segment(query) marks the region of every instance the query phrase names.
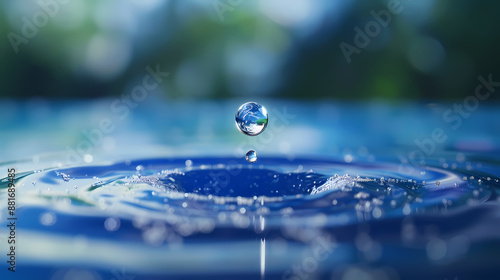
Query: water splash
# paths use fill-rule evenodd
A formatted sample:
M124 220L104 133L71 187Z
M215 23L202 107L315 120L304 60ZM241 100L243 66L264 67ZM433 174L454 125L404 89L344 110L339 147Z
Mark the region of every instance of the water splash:
M194 252L217 256L219 260L239 267L249 259L236 252L263 250L255 240L257 235L266 237L266 260L277 258L284 260L283 265L266 265L266 274L280 273L289 269L288 264L301 263L300 254L317 236L334 237L340 245L337 250L346 252L324 262L330 267L350 261L348 256L358 255L365 260L379 260L403 266L408 264L380 253L390 251L398 256L408 253L408 246L423 253L412 259L415 267L433 261L451 261L468 255L470 245L460 251L453 250L460 244L479 244L476 240L487 240L498 231L497 223L476 218L486 215L493 217L498 209L498 174L485 171L498 169L485 163L481 172L458 168L452 171L441 167L416 167L399 169L400 163L382 162L354 162L347 164L342 160L330 160L266 158L259 160L260 165L242 163L233 158L190 158L168 159L164 158L119 162L106 165L51 169L28 173L17 181L20 201L19 218L36 221L23 224L28 249L21 252L35 264L44 261L38 257L48 254L37 249L36 242L43 242L61 251L76 244L85 244L86 251L68 252L62 257L55 253L49 255L55 263L75 262L90 264L99 246L106 246L108 252L120 250L124 256L149 256L145 259L128 259L131 271L140 274L143 265L161 257L168 260L161 266L148 267L148 273L178 273L185 272L175 260L182 254L192 257ZM215 262L207 264L205 257L202 261L193 260L199 269L208 270L218 267ZM117 258L100 258L104 265L111 266ZM388 248L384 243L387 238L393 241ZM227 247L222 254L218 254L225 243ZM463 221L475 221L473 226ZM419 232L422 228L428 231L424 234Z

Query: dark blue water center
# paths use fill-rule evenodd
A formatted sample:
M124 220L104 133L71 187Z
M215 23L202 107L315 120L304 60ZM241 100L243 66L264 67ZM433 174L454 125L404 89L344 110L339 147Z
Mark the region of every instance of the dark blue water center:
M177 190L182 192L229 197L234 197L239 196L243 197L264 196L272 197L305 194L310 193L313 187L321 185L329 178L327 176L310 172L301 172L281 173L273 170L267 169L237 168L227 168L222 169L199 169L177 174L172 174L161 180Z

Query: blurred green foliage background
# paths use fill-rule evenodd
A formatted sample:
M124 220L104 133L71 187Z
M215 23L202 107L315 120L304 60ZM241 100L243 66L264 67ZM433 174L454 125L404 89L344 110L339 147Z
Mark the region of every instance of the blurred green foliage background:
M498 46L500 42L499 21L500 1L402 0L357 1L353 0L190 0L100 0L8 0L0 2L0 33L2 37L0 49L0 98L88 98L120 96L146 74L145 66L158 66L172 75L161 86L166 98L218 98L256 96L310 99L378 99L401 100L461 99L474 93L478 76L493 75L493 80L500 80ZM358 33L355 28L371 34L361 47L354 42ZM343 42L358 50L346 57L341 48ZM386 26L373 14L386 15L389 10L390 18L384 18ZM391 14L389 5L397 6L400 12ZM500 94L493 94L491 99L500 100Z

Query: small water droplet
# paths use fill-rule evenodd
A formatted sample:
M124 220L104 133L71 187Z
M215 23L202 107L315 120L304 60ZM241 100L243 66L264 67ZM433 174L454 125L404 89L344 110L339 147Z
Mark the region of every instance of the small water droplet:
M120 226L120 221L118 218L110 217L105 220L104 225L105 229L109 231L116 231Z
M253 163L257 161L257 153L253 150L251 150L246 153L246 160L251 163Z
M47 212L40 215L39 220L41 224L46 226L50 226L54 224L55 224L57 219L55 214L50 212Z
M349 154L348 154L344 156L344 161L347 163L351 163L353 160L353 156Z
M83 157L84 161L87 163L91 163L93 160L93 156L89 154L85 154Z
M247 102L240 106L235 116L236 125L239 130L245 134L250 136L254 136L258 135L263 132L266 128L268 124L268 113L266 108L259 104L255 102Z
M409 215L411 213L411 209L409 205L407 203L403 208L403 214L405 215Z

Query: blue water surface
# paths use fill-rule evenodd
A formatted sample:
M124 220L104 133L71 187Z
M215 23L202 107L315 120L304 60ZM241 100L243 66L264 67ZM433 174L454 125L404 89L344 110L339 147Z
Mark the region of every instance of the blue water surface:
M3 176L0 185L0 199L7 202L8 168L16 168L17 263L15 276L27 279L175 279L413 279L469 279L494 278L500 271L497 258L500 251L499 142L497 107L484 104L456 128L441 117L453 104L415 104L304 102L273 100L258 101L270 111L267 131L256 137L243 136L234 126L234 112L241 100L169 103L152 100L130 110L126 117L114 114L108 107L112 100L54 103L36 99L33 103L7 102L1 108ZM260 153L256 163L247 162L244 155L250 148ZM0 218L7 225L7 209L2 206ZM5 265L0 275L12 276ZM9 235L4 226L2 237Z

